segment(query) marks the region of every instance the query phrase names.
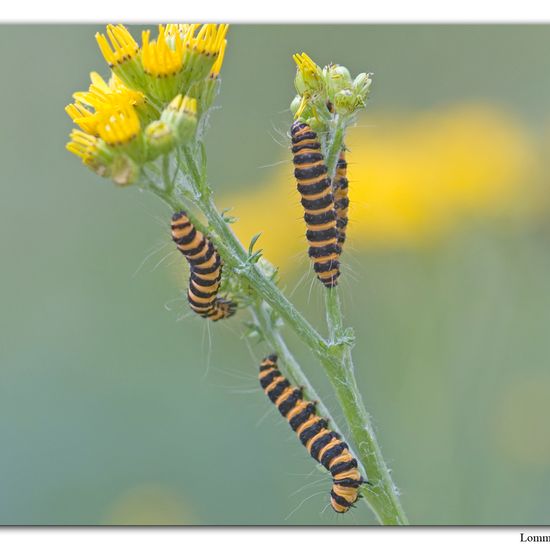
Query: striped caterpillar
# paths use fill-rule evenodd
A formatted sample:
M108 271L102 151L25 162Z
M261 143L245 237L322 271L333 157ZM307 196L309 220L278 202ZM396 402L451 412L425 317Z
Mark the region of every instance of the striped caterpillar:
M348 189L347 168L347 164L345 152L345 146L342 146L337 164L335 177L333 183L333 190L335 210L337 221L336 221L338 233L338 242L342 251L346 236L346 232L348 221L348 210L349 206ZM326 107L330 113L334 113L334 106L329 100Z
M188 293L188 301L194 312L203 317L215 321L230 317L236 312L236 306L234 302L218 296L222 272L222 261L212 242L194 227L184 211L173 214L171 225L172 239L190 264L190 273Z
M261 386L268 397L277 407L282 416L286 419L312 457L321 464L331 473L333 482L331 493L331 505L336 513L346 513L359 498L359 487L368 481L364 480L359 471L357 461L350 452L347 444L343 442L340 435L328 429L328 421L316 415L316 408L314 403L302 399L302 390L292 386L277 368L277 355L270 355L261 362L259 378Z
M334 204L336 216L336 223L338 234L338 243L341 249L346 239L346 232L348 221L348 210L349 206L347 170L347 162L344 148L342 148L337 163L336 172L333 184Z
M301 203L304 208L304 218L307 228L306 235L309 245L308 253L313 262L313 266L319 280L328 288L336 286L340 274L339 265L339 258L341 251L338 240L337 218L331 184L317 134L305 123L296 120L291 128L293 162L295 167L294 174L297 181L297 188L301 195Z

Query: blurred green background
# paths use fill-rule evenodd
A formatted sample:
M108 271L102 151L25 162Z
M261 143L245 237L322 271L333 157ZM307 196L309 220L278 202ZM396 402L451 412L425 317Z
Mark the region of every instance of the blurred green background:
M547 175L550 128L550 26L240 26L230 28L221 95L208 138L211 179L220 207L233 206L243 225L265 233L267 255L281 264L282 284L311 321L324 331L321 285L312 286L298 218L286 219L268 197L297 206L285 134L291 120L287 107L294 94L292 52L305 51L319 63L342 62L353 72L374 71L373 100L359 122L350 154L350 179L367 206L352 213L343 298L348 322L355 327L357 378L412 524L547 524L549 520L550 464L550 270ZM108 73L92 37L102 26L23 26L3 26L0 33L0 57L4 75L0 93L1 324L0 339L0 524L371 524L375 520L363 504L342 518L327 508L330 477L317 468L260 390L256 378L258 361L267 350L239 338L245 312L226 323L208 324L190 315L183 295L188 272L169 241L168 210L153 197L133 189L118 189L91 173L64 149L72 123L62 110L75 90L87 89L89 70ZM317 363L290 337L303 365L341 421L333 395ZM470 186L456 209L466 181Z

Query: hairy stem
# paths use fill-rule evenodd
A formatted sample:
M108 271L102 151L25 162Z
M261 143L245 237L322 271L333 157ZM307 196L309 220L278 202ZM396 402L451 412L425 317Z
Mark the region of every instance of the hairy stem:
M408 522L399 500L399 496L376 439L370 418L367 412L357 385L351 351L353 344L353 336L345 329L338 288L326 289L325 296L326 315L329 335L329 344L332 357L337 361L322 361L328 376L335 390L351 433L351 437L359 459L367 471L371 485L363 488L362 493L381 524L402 525ZM334 176L339 153L343 146L346 121L336 117L334 130L331 135L331 140L326 144L328 173Z
M338 358L338 364L336 368L333 362L324 362L324 367L337 395L351 433L351 438L358 453L358 458L364 466L368 474L369 481L372 485L366 485L362 490L363 496L381 523L387 525L404 525L408 523L400 503L398 493L384 460L373 430L371 421L364 404L356 382L351 351L352 341L344 330L339 298L335 288L326 292L327 320L332 341L335 345L331 348L334 356Z

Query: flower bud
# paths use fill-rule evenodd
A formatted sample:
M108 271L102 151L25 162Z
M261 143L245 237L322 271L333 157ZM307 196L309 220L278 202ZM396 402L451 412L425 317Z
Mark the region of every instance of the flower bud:
M171 102L162 113L161 120L169 125L174 132L177 138L181 143L185 143L191 140L194 136L197 124L197 99L178 94Z
M347 68L340 65L330 65L326 71L326 77L328 92L330 96L331 96L342 90L352 88L352 78Z
M84 164L101 177L110 177L110 168L114 158L114 154L110 148L100 139L94 136L80 130L74 129L70 135L71 141L67 144L66 148L81 159Z
M145 131L145 139L147 147L147 155L149 159L153 159L162 154L166 154L173 148L175 140L174 132L171 126L161 120L157 120L148 125Z
M337 113L342 114L350 113L354 110L354 106L356 101L355 94L350 90L342 90L335 94L334 99L334 107Z
M366 100L370 91L370 87L372 83L371 74L369 73L360 73L355 79L353 83L353 88L354 92L361 100L364 103Z
M322 71L319 66L317 66L307 54L303 53L301 54L295 54L293 58L297 66L297 72L295 80L295 85L297 92L301 95L307 92L320 91L324 88L324 83Z

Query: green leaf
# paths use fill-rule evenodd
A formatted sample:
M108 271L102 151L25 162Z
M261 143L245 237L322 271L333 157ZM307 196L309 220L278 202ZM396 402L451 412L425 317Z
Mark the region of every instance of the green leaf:
M260 237L262 233L261 232L254 235L251 240L248 249L248 253L250 257L252 254L253 249L256 243Z

